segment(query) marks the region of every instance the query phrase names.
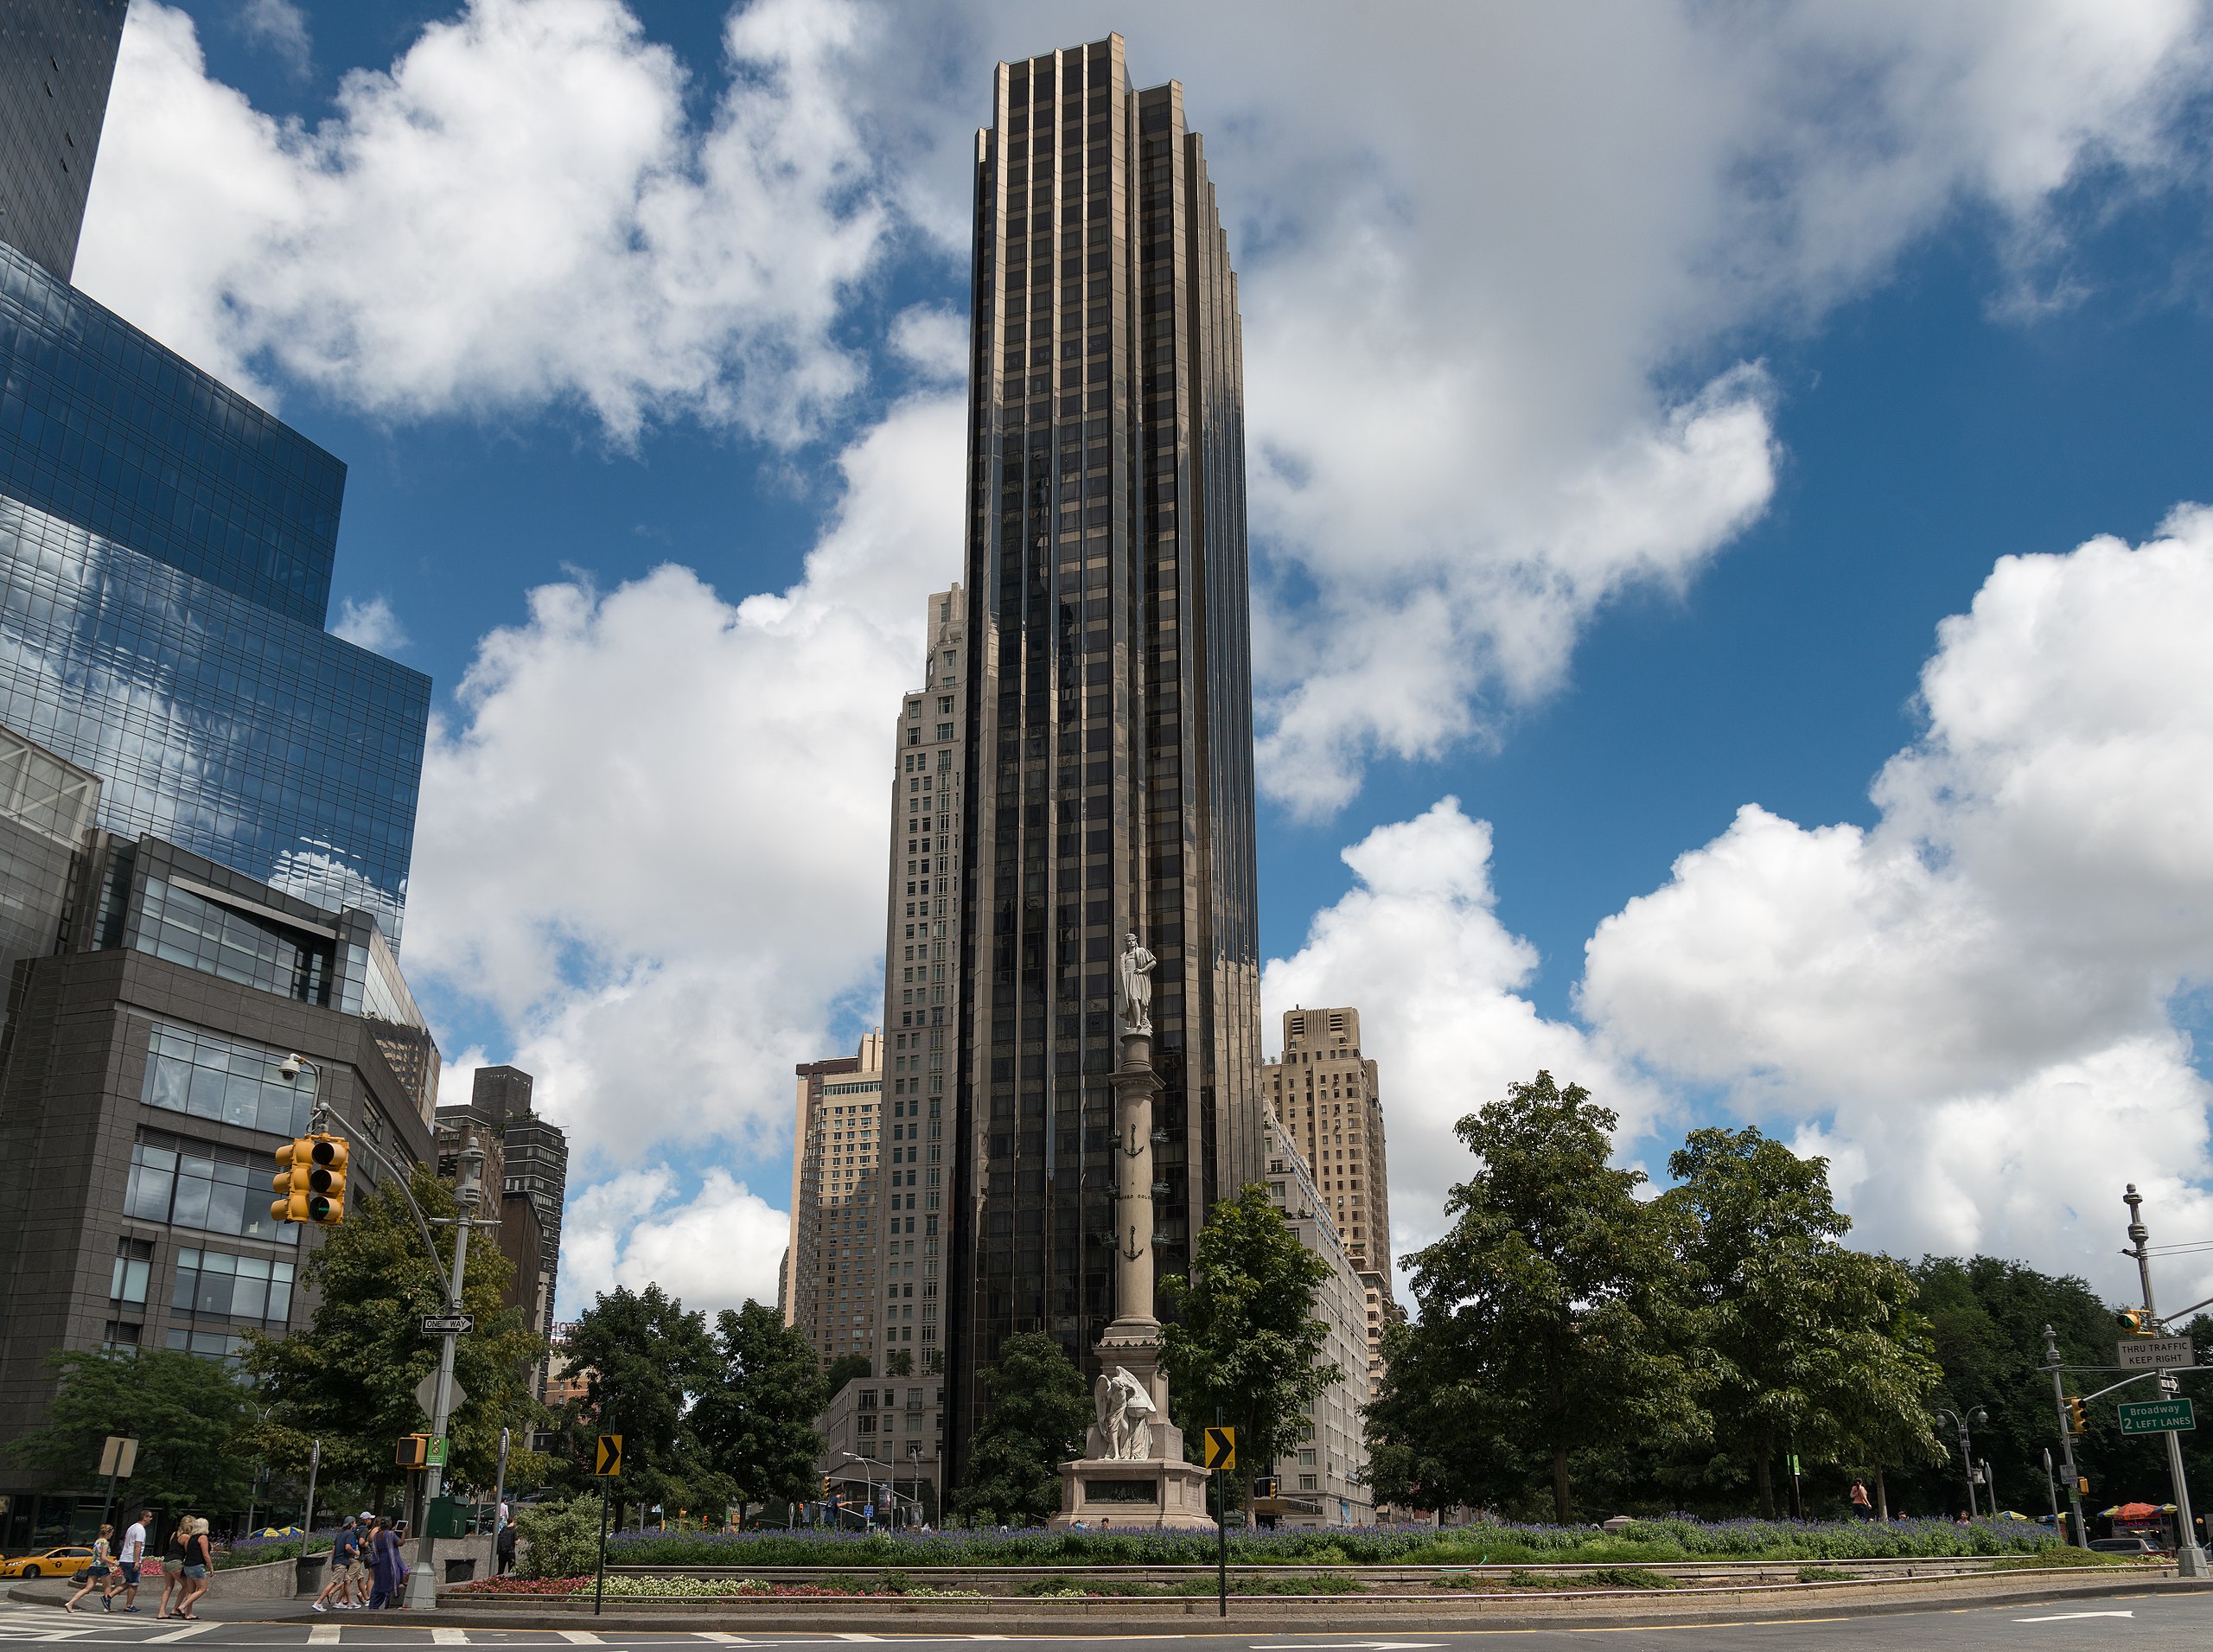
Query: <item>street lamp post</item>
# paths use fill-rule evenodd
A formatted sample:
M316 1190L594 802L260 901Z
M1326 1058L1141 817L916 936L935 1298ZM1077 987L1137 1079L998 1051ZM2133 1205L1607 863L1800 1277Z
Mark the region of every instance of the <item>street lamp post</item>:
M2172 1429L2163 1431L2178 1518L2177 1552L2178 1571L2182 1577L2203 1578L2209 1574L2205 1552L2197 1545L2178 1436ZM2131 1214L2127 1232L2133 1247L2122 1253L2132 1255L2138 1262L2146 1323L2155 1330L2159 1325L2148 1262L2148 1229L2141 1219L2142 1198L2133 1183L2127 1186L2124 1200ZM2168 1381L2163 1375L2160 1385L2163 1393L2169 1392Z
M1969 1502L1968 1513L1971 1518L1980 1514L1975 1489L1977 1470L1971 1442L1970 1422L1978 1425L1987 1425L1987 1411L1977 1406L1963 1416L1946 1409L1938 1409L1933 1414L1950 1420L1957 1431ZM1994 1496L1992 1513L1995 1513Z

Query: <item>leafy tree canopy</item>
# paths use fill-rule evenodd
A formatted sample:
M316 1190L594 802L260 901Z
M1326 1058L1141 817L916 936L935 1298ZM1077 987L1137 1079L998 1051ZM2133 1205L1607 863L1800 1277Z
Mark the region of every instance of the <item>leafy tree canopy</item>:
M1170 1377L1171 1403L1188 1441L1196 1445L1200 1427L1221 1419L1237 1429L1239 1462L1249 1502L1252 1480L1261 1466L1295 1450L1312 1401L1342 1375L1339 1366L1323 1360L1328 1326L1312 1312L1316 1293L1330 1275L1329 1263L1301 1244L1263 1186L1254 1183L1217 1205L1202 1228L1189 1278L1170 1277L1161 1281L1161 1295L1177 1317L1162 1330L1162 1360Z
M641 1292L624 1287L598 1296L574 1325L564 1344L569 1374L585 1375L586 1394L572 1406L571 1424L589 1420L589 1428L571 1428L577 1452L563 1468L563 1477L578 1491L590 1489L590 1432L609 1432L624 1438L624 1474L613 1493L627 1503L707 1508L728 1500L731 1487L714 1472L694 1427L694 1402L720 1383L724 1362L702 1312L688 1311L652 1283Z
M742 1504L782 1499L797 1502L807 1497L822 1444L813 1421L829 1400L829 1390L813 1349L797 1331L786 1326L774 1309L749 1299L739 1311L724 1310L717 1317L714 1336L721 1362L718 1382L701 1395L694 1422L713 1467L730 1481Z
M319 1305L308 1329L284 1338L252 1336L244 1362L272 1410L254 1436L258 1448L272 1461L304 1470L312 1439L322 1441L324 1484L349 1483L380 1489L394 1477L393 1452L398 1438L429 1426L413 1389L437 1367L441 1341L421 1332L420 1317L444 1311L444 1268L435 1266L398 1185L387 1180L349 1203L343 1223L329 1234L304 1266L303 1279L320 1292ZM489 1232L473 1230L470 1236L462 1307L475 1319L475 1329L457 1340L455 1371L467 1398L450 1421L451 1474L456 1484L490 1488L496 1478L500 1431L505 1427L523 1442L545 1415L531 1392L528 1373L542 1355L544 1342L526 1329L520 1311L502 1304L512 1270ZM457 1209L452 1188L419 1166L408 1184L423 1214L435 1221L451 1219ZM510 1456L509 1479L527 1485L545 1466L526 1450Z
M1379 1492L1425 1505L1516 1500L1549 1477L1556 1519L1572 1518L1571 1464L1576 1454L1696 1436L1707 1421L1697 1404L1703 1374L1683 1340L1681 1272L1663 1209L1635 1196L1643 1175L1608 1164L1616 1116L1573 1084L1563 1090L1544 1071L1461 1120L1456 1131L1479 1162L1475 1174L1448 1196L1446 1237L1408 1259L1420 1319L1390 1338L1393 1367L1368 1422Z
M1092 1402L1081 1373L1055 1341L1042 1333L1022 1333L1005 1339L997 1364L982 1373L990 1401L982 1426L971 1444L964 1480L953 1502L960 1516L983 1524L1041 1525L1060 1508L1058 1464L1076 1456L1092 1417Z
M833 1361L827 1369L826 1381L830 1394L832 1398L853 1380L871 1376L873 1368L871 1360L864 1355L845 1355Z
M207 1516L246 1507L257 1459L239 1443L253 1413L251 1392L224 1364L168 1349L137 1351L76 1350L55 1352L46 1362L59 1383L44 1424L13 1442L9 1454L24 1465L52 1473L64 1487L89 1489L101 1484L97 1471L105 1439L112 1434L139 1441L134 1473L118 1498L174 1516L190 1512Z

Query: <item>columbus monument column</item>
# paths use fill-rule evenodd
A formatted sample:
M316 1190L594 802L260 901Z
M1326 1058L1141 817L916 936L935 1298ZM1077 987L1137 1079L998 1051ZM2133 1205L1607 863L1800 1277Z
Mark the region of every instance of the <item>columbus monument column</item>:
M1159 1365L1159 1324L1154 1313L1152 1097L1159 1086L1151 1067L1151 979L1155 957L1132 932L1118 959L1116 1005L1119 1027L1119 1061L1110 1080L1115 1092L1117 1188L1114 1232L1117 1314L1096 1349L1103 1368L1094 1385L1094 1417L1083 1457L1061 1465L1062 1500L1055 1527L1111 1521L1114 1528L1214 1528L1206 1505L1207 1472L1184 1459L1182 1432L1170 1419L1168 1380Z

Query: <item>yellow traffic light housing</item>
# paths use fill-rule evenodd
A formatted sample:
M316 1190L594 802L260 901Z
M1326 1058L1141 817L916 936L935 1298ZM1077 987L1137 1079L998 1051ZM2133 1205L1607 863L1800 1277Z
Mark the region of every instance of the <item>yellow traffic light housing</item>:
M2157 1328L2148 1311L2140 1308L2121 1310L2121 1317L2127 1322L2131 1336L2149 1336L2157 1335Z
M297 1139L275 1151L274 1157L280 1169L272 1178L272 1189L278 1196L269 1209L277 1221L334 1226L342 1221L349 1148L343 1139L326 1133Z
M429 1436L422 1433L413 1433L399 1438L394 1459L397 1466L408 1470L422 1470L427 1466Z
M2090 1493L2090 1483L2088 1477L2078 1477L2076 1483L2076 1489L2078 1496L2088 1497Z
M2069 1396L2065 1400L2069 1429L2071 1433L2080 1435L2087 1432L2087 1410L2084 1402L2079 1398Z

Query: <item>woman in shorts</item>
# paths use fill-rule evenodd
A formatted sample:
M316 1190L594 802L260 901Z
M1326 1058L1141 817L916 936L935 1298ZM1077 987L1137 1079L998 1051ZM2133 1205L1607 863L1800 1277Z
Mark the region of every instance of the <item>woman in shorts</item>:
M195 1518L185 1549L183 1575L186 1590L180 1604L180 1614L184 1619L196 1621L198 1616L192 1609L208 1589L213 1564L213 1557L208 1523L204 1518Z
M77 1603L87 1593L97 1588L102 1589L104 1609L108 1609L105 1585L111 1573L110 1555L113 1528L112 1524L102 1524L92 1547L92 1560L82 1575L82 1580L76 1592L64 1603L65 1610L73 1614L80 1611Z
M156 1615L156 1620L173 1616L173 1607L181 1603L185 1589L184 1568L186 1545L194 1523L194 1518L188 1515L182 1519L169 1538L163 1554L163 1592Z

